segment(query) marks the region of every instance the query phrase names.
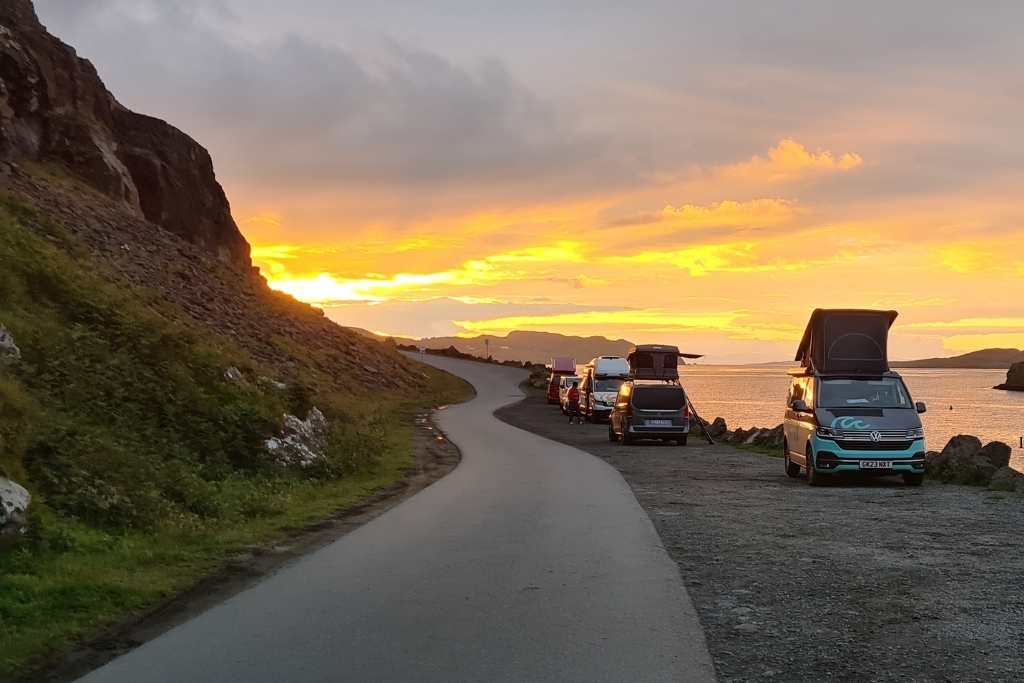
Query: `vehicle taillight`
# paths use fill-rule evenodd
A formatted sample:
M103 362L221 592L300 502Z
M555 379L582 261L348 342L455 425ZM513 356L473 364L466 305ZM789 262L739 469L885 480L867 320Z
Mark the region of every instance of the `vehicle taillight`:
M690 416L689 404L684 402L681 412L681 417L685 420L689 420Z

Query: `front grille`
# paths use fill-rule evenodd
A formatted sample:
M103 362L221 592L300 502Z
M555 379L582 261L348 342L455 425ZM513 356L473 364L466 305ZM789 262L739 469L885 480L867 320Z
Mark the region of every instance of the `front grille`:
M907 449L912 445L912 441L883 441L877 442L869 441L854 441L841 439L837 439L836 442L839 447L845 450L874 451L903 451Z
M836 438L845 441L858 441L873 442L871 431L836 430ZM908 439L908 430L879 430L878 432L881 441L904 441Z

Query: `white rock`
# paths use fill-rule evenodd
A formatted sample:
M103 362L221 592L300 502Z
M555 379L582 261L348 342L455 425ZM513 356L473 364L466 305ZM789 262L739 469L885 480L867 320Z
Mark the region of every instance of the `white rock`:
M24 534L27 521L27 511L32 498L27 490L18 484L8 479L0 477L0 537L7 536L15 536Z
M282 382L277 381L268 377L262 376L258 378L258 382L262 385L266 386L278 391L283 391L288 389L288 385Z
M224 375L225 379L232 382L241 382L244 378L242 372L236 367L233 366L226 369Z
M271 438L265 441L265 448L277 464L284 467L304 469L325 461L327 456L327 446L329 423L321 411L314 407L304 421L293 415L284 415L282 436Z
M0 363L13 363L19 361L21 357L21 353L20 349L16 344L13 337L6 328L0 325Z

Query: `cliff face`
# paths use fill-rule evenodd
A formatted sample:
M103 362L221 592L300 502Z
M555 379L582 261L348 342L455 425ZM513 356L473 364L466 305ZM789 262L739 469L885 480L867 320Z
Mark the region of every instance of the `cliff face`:
M57 162L98 191L123 203L131 211L216 255L220 260L245 268L251 267L249 246L231 216L228 200L216 179L209 153L191 138L163 121L129 111L109 93L91 63L78 57L74 49L48 33L37 18L31 0L1 0L0 5L0 162L38 161Z
M1014 391L1024 391L1024 362L1018 362L1011 366L1007 374L1007 382L994 388L999 389Z

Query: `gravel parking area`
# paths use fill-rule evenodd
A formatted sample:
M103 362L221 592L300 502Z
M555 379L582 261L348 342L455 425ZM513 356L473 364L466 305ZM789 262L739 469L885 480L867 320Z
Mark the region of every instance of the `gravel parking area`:
M499 410L497 416L508 423L582 449L608 461L621 472L652 519L669 553L678 564L701 618L721 681L1024 681L1024 496L928 482L921 488L904 487L898 478L848 480L823 488L810 488L803 479L786 478L781 459L720 445L710 446L693 435L687 448L654 444L623 446L609 443L604 425L571 425L533 390L525 401Z

